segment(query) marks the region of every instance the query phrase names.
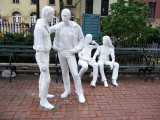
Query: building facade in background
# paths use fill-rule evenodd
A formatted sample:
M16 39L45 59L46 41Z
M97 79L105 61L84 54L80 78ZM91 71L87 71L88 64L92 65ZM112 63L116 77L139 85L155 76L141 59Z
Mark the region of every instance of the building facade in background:
M151 23L151 26L154 28L158 26L160 26L160 0L140 0L138 1L146 2L146 5L149 6L150 10L148 12L148 16Z
M80 14L80 18L82 19L84 18L82 18L83 14L97 14L101 16L101 18L102 18L108 15L108 14L110 7L111 4L117 2L117 0L81 0Z
M52 7L54 8L56 12L55 15L56 17L51 24L54 24L60 21L60 10L62 7L60 4L60 1L63 3L63 8L69 8L71 12L72 16L72 18L71 19L81 25L82 25L83 17L82 19L83 14L97 14L101 16L101 18L102 18L108 15L108 14L110 7L111 4L118 1L119 0L43 0L39 0L40 16L41 18L41 11L43 7L47 5ZM0 17L1 23L6 24L10 23L14 24L18 24L23 23L28 24L28 25L36 23L36 17L37 19L36 12L36 0L0 0ZM138 1L146 2L146 5L150 7L150 9L148 12L149 19L151 22L151 26L155 28L155 27L160 26L160 0L140 0Z
M0 8L1 12L0 14L1 18L1 22L4 24L12 23L13 24L19 24L21 23L30 24L28 25L36 23L36 17L37 19L36 12L36 0L0 0ZM51 24L55 24L55 23L60 21L60 5L59 1L61 0L39 0L40 18L41 16L41 11L44 6L50 6L54 8L56 12L55 15L56 17ZM71 10L72 16L72 20L79 22L80 8L80 4L79 0L63 0L63 5Z

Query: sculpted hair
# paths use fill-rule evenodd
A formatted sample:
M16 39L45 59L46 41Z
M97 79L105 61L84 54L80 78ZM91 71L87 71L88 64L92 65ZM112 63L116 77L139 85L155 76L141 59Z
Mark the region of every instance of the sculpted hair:
M61 13L61 18L62 16L62 14L65 13L71 18L71 13L69 9L68 8L64 8Z
M109 36L105 36L104 35L103 40L107 40L108 41L108 45L112 48L114 48L114 45L113 47L112 42Z
M50 12L54 12L52 13L56 12L53 10L55 9L49 6L46 6L42 8L42 16L43 18L47 16Z

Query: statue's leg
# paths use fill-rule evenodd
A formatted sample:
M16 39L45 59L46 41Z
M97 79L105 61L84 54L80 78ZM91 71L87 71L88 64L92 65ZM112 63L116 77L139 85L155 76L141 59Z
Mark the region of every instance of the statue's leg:
M40 69L41 75L40 74L39 85L39 89L40 105L43 107L48 109L52 109L55 107L49 103L47 99L47 95L49 87L50 82L50 78L49 65L49 52L47 53L38 52L40 53L36 53L36 59ZM43 57L43 62L42 60Z
M82 79L83 74L88 70L88 63L87 62L83 60L79 60L78 63L82 68L80 69L79 74Z
M119 69L119 64L116 62L113 63L113 67L112 80L112 84L116 86L118 86L117 81Z
M98 75L98 63L96 62L89 62L89 66L90 64L93 68L93 79L90 85L94 87L96 86L97 79Z
M100 60L99 59L98 63L100 71L100 72L102 79L103 83L104 81L104 86L107 87L108 87L108 85L106 77L104 71L104 62Z
M68 59L68 63L72 76L74 80L76 92L78 94L79 100L80 103L84 103L85 102L85 98L84 98L82 85L80 76L78 72L77 64L75 56L73 56L71 55Z
M64 88L65 90L63 94L61 94L61 98L65 98L69 95L71 94L70 84L69 71L67 61L67 57L66 59L63 55L65 54L63 53L58 53L58 55L61 67L62 73L62 77L64 84Z

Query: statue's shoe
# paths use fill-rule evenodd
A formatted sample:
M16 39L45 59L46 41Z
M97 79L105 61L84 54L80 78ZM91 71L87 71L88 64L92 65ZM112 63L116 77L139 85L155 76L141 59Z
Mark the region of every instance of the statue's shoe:
M61 93L61 98L65 98L69 96L71 93L70 89L69 91L65 91L62 95Z
M104 87L108 87L108 85L107 81L104 81Z
M54 106L50 104L47 100L40 100L40 106L47 109L54 109Z
M119 86L117 82L115 82L117 81L113 79L112 82L113 85L118 87Z

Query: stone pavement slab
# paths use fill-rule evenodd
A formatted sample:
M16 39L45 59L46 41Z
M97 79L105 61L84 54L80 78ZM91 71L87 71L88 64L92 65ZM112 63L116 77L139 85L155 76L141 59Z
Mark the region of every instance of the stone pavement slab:
M49 93L56 95L53 99L48 99L50 103L51 103L55 106L55 110L48 110L44 109L39 106L38 89L38 76L21 74L14 78L12 83L9 82L9 79L0 77L0 120L61 120L160 120L160 75L156 75L154 78L154 82L149 81L144 83L144 76L128 75L120 75L118 79L119 87L116 87L112 85L110 80L111 76L107 76L109 82L109 87L105 88L99 78L97 83L96 88L92 88L89 84L90 84L92 78L89 77L89 75L84 75L82 78L82 82L84 90L84 94L86 98L86 102L84 104L80 104L77 100L78 99L74 87L73 81L71 78L72 93L68 98L64 99L59 98L61 94L64 90L63 88L63 84L61 81L61 76L59 79L59 83L55 83L55 75L51 76L52 80L50 86Z

